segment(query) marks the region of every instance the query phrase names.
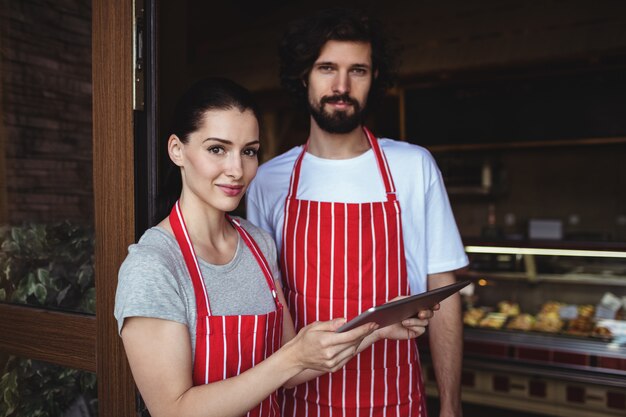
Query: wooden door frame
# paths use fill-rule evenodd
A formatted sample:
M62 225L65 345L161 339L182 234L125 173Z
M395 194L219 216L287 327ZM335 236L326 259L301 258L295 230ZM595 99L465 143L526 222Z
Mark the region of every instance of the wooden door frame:
M98 380L99 416L132 416L137 414L136 391L113 314L118 269L126 255L128 245L135 240L134 166L133 91L132 43L133 31L133 0L93 0L92 54L93 104L93 145L96 248L95 255L96 297L97 314L96 319L96 368Z
M132 416L137 414L137 399L136 390L113 315L118 269L127 252L127 246L135 240L134 138L133 123L132 14L133 0L92 0L92 70L93 94L93 166L94 178L96 315L74 314L0 303L0 353L38 360L97 373L99 414L103 417Z
M3 100L0 100L0 224L6 223L8 216L7 186L6 175L6 133L4 127L4 121ZM0 80L2 75L2 58L0 55ZM1 82L0 85L0 98L3 97L3 87ZM2 47L2 39L0 35L0 47Z

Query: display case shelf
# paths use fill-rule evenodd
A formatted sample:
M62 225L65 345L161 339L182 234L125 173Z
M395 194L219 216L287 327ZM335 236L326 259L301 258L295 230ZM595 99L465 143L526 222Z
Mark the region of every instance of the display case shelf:
M596 340L541 333L501 330L493 330L464 328L465 352L467 356L485 358L498 358L562 368L595 371L610 374L626 376L626 346L600 340Z
M520 240L493 240L476 237L463 237L463 241L466 247L471 247L489 248L493 250L508 248L519 248L524 250L533 249L548 249L563 250L565 254L568 251L590 251L597 256L602 256L602 252L615 252L612 256L626 259L626 242L616 241L584 241L562 240L530 240L526 239ZM574 252L574 256L588 256L583 253L578 255Z
M573 273L567 274L538 274L531 279L525 272L480 272L468 270L464 270L457 273L457 276L462 279L470 279L482 285L489 285L489 280L503 280L525 282L532 282L533 284L552 283L578 285L611 286L623 287L626 288L626 276L587 274L577 274Z

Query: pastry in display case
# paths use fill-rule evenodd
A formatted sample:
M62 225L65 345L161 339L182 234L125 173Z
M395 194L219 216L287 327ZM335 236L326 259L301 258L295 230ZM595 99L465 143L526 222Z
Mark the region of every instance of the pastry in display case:
M597 320L594 316L595 306L589 304L585 305L574 306L554 301L546 302L537 314L532 314L520 311L519 304L501 300L498 304L498 311L492 311L492 308L487 306L466 308L464 312L463 321L465 325L471 327L525 331L532 331L583 337L599 337L607 341L613 338L613 332L606 326L607 320ZM576 312L573 317L567 312L572 310Z
M512 318L507 325L506 328L510 330L530 331L534 328L536 320L534 316L530 314L526 313L522 313Z
M507 315L502 313L494 312L490 312L482 319L480 321L478 326L484 328L498 329L502 328L507 319Z
M486 309L481 308L469 307L464 313L463 320L464 324L469 326L474 327L478 326L481 321L486 314Z

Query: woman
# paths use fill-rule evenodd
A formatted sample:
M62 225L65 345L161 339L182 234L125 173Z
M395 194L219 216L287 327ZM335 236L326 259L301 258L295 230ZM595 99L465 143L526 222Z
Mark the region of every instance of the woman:
M130 246L128 256L120 268L115 310L119 329L134 378L152 416L237 416L246 414L258 416L278 416L276 390L282 386L291 387L324 373L335 371L356 354L382 337L416 337L423 333L432 312L426 311L416 318L379 330L371 323L345 333L334 333L345 319L313 323L296 334L285 303L276 262L276 249L269 235L242 219L228 216L238 205L258 167L259 136L258 113L250 93L230 80L210 78L198 82L182 96L176 108L172 132L167 141L168 154L180 176L175 202L168 217L146 232L137 244Z

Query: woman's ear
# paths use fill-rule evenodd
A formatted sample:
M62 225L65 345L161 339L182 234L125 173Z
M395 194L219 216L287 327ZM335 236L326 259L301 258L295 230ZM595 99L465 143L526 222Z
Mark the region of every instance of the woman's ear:
M168 154L173 163L178 166L182 166L183 162L183 147L184 145L178 136L173 134L169 137L167 145Z

